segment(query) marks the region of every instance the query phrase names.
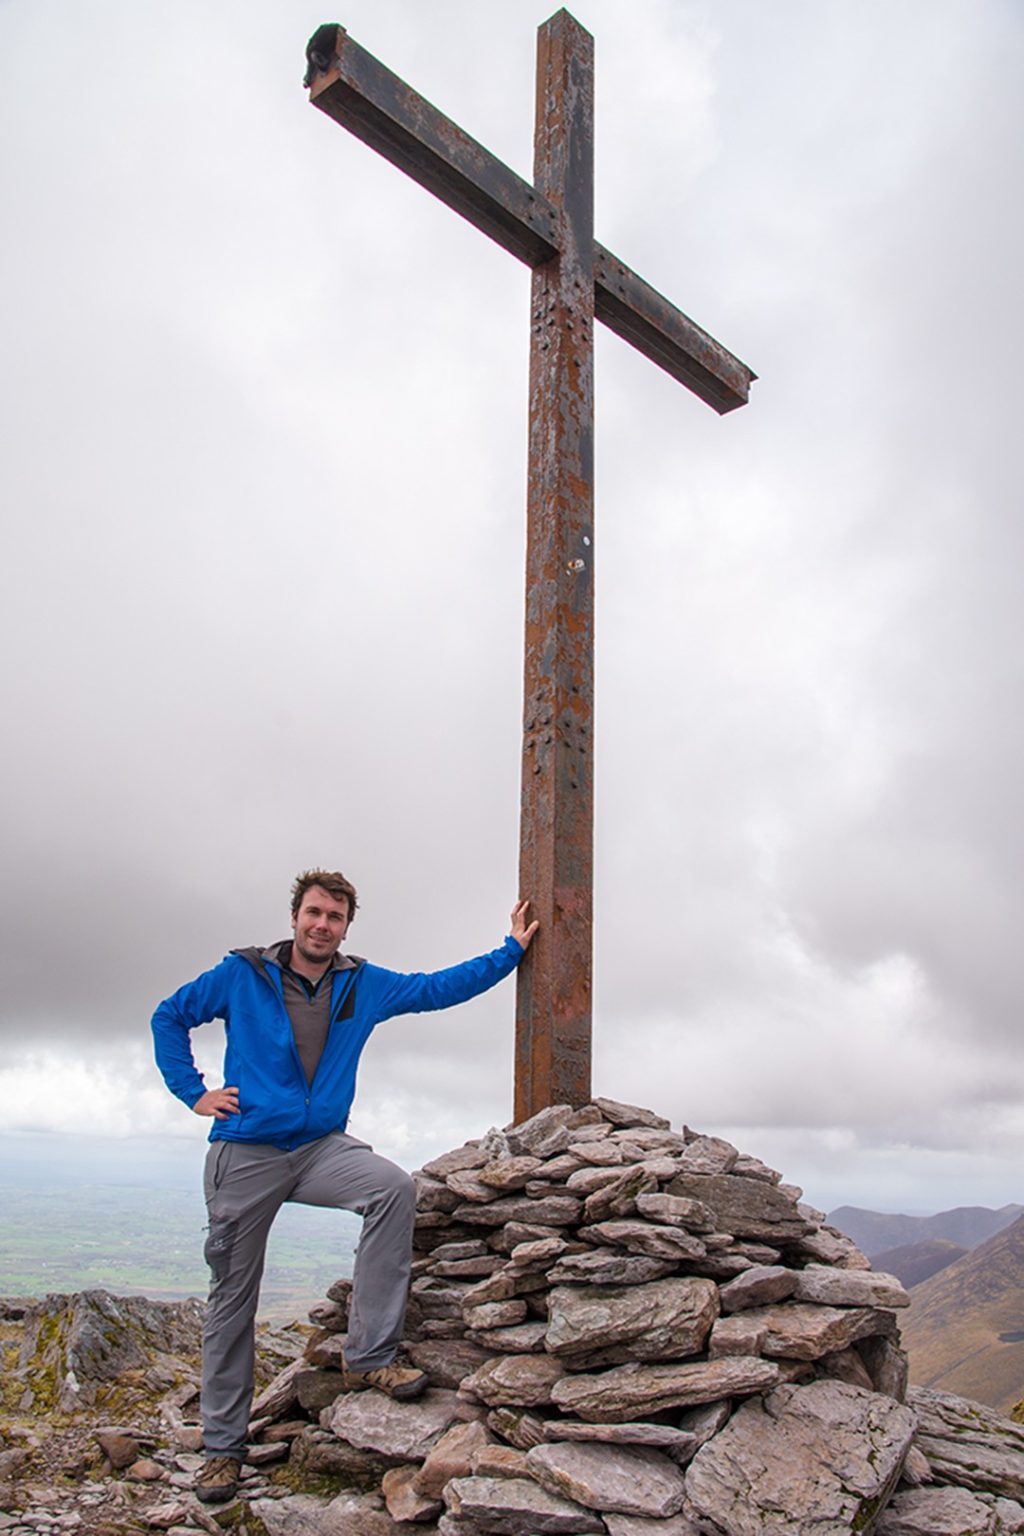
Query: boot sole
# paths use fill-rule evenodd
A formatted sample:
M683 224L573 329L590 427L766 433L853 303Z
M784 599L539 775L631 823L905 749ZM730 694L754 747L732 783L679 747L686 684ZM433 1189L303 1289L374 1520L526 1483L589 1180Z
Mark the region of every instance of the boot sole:
M408 1400L414 1400L423 1395L426 1389L425 1383L423 1386L417 1385L413 1388L397 1389L395 1391L385 1394L395 1400L403 1401Z
M219 1489L194 1489L195 1497L204 1504L225 1503L237 1496L238 1485L236 1484L229 1488Z

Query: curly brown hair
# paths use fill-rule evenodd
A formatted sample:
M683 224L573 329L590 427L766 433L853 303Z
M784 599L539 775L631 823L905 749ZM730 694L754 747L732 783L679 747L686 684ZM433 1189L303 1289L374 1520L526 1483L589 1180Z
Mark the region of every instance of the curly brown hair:
M298 914L304 895L311 887L320 886L333 898L339 902L344 897L347 901L350 922L354 916L358 905L355 887L342 873L315 868L299 873L293 884L291 894L291 910L293 918Z

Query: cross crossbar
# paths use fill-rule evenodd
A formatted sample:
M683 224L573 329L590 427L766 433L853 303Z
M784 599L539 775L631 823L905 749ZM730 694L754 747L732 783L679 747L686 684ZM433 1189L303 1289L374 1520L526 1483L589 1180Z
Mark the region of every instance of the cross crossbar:
M558 254L559 213L552 203L357 43L341 25L322 27L310 42L310 59L323 62L324 70L312 77L310 100L320 111L353 133L526 265L534 268ZM594 242L595 315L608 327L722 415L748 402L754 372L604 247Z

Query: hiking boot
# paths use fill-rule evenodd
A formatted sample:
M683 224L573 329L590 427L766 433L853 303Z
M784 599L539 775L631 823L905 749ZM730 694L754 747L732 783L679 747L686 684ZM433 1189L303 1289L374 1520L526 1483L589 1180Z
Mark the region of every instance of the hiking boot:
M363 1372L350 1370L346 1367L343 1373L345 1389L350 1391L374 1388L397 1400L408 1400L420 1396L429 1384L429 1377L419 1369L390 1364Z
M234 1497L238 1488L241 1466L238 1459L223 1454L207 1458L194 1483L194 1492L200 1501L206 1503L219 1503L228 1501Z

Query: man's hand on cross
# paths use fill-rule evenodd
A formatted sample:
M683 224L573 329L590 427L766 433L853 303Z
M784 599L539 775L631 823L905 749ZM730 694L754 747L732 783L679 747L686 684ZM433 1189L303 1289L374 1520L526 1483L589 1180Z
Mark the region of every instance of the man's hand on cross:
M511 914L511 934L525 951L528 947L539 926L539 919L528 923L526 915L530 902L526 898L516 903Z

